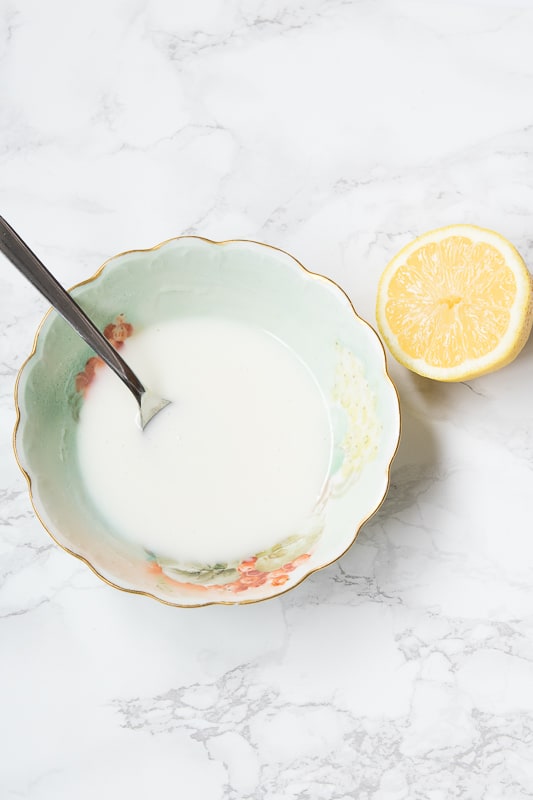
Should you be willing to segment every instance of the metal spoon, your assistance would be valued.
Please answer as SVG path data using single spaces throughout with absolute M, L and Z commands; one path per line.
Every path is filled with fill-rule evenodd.
M 123 382 L 134 396 L 139 408 L 139 422 L 141 429 L 145 428 L 149 421 L 170 402 L 147 390 L 124 360 L 65 289 L 58 282 L 10 225 L 0 215 L 0 250 L 14 265 L 41 293 L 86 342 L 107 364 Z

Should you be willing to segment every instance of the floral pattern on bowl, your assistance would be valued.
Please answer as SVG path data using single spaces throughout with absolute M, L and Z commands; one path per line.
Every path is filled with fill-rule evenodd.
M 61 546 L 87 563 L 101 578 L 119 589 L 149 595 L 166 603 L 182 606 L 258 601 L 281 593 L 298 584 L 304 577 L 335 560 L 351 545 L 362 523 L 378 508 L 387 490 L 390 465 L 399 440 L 399 411 L 397 395 L 387 373 L 383 348 L 375 332 L 356 315 L 346 295 L 330 280 L 306 271 L 293 257 L 267 245 L 246 241 L 212 242 L 194 237 L 178 237 L 148 251 L 131 251 L 108 261 L 93 278 L 72 290 L 78 301 L 98 323 L 117 349 L 135 331 L 157 321 L 192 314 L 220 313 L 264 326 L 292 347 L 313 371 L 329 406 L 335 449 L 330 474 L 315 507 L 291 535 L 261 553 L 245 553 L 234 563 L 208 564 L 177 564 L 156 553 L 148 552 L 115 535 L 86 497 L 76 466 L 76 427 L 79 408 L 101 363 L 53 311 L 45 317 L 36 337 L 34 350 L 18 375 L 16 395 L 18 418 L 15 433 L 16 457 L 27 478 L 35 511 L 46 529 Z
M 318 529 L 315 533 L 305 536 L 293 535 L 271 548 L 234 564 L 196 565 L 186 566 L 170 563 L 149 553 L 150 562 L 148 568 L 152 574 L 161 574 L 163 582 L 177 585 L 180 589 L 195 592 L 210 592 L 222 590 L 234 594 L 265 586 L 277 587 L 282 586 L 289 581 L 291 573 L 304 564 L 311 556 L 311 551 L 322 531 Z

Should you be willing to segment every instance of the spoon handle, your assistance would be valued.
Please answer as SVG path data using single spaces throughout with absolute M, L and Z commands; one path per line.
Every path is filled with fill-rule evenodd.
M 108 365 L 126 385 L 134 395 L 140 405 L 145 388 L 116 350 L 96 327 L 68 292 L 63 288 L 35 254 L 6 221 L 0 215 L 0 250 L 13 264 L 41 293 L 86 342 Z

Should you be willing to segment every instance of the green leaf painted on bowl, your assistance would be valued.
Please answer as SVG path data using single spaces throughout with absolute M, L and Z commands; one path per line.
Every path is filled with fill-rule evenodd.
M 176 581 L 183 583 L 190 583 L 202 585 L 224 585 L 231 583 L 239 578 L 239 574 L 236 568 L 225 565 L 218 565 L 202 567 L 195 569 L 190 569 L 167 563 L 163 560 L 158 561 L 164 573 Z
M 68 403 L 71 410 L 74 421 L 78 422 L 83 399 L 82 395 L 77 391 L 74 390 L 68 394 Z
M 323 528 L 323 524 L 317 520 L 311 530 L 302 535 L 298 534 L 292 535 L 287 538 L 273 547 L 258 554 L 255 566 L 257 570 L 264 572 L 268 572 L 279 569 L 286 564 L 291 562 L 301 555 L 310 553 L 321 535 Z

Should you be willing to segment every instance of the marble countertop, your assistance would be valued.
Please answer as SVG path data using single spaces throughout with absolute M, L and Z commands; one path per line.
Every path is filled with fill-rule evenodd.
M 403 436 L 387 500 L 344 557 L 281 598 L 251 606 L 181 610 L 113 590 L 53 544 L 31 513 L 25 482 L 11 453 L 14 376 L 29 350 L 46 302 L 2 259 L 0 266 L 0 797 L 4 800 L 183 797 L 193 800 L 444 800 L 519 800 L 533 797 L 533 428 L 531 411 L 533 339 L 512 366 L 468 384 L 444 385 L 416 377 L 389 359 L 403 408 Z M 533 4 L 527 0 L 428 2 L 421 0 L 199 0 L 195 3 L 148 0 L 82 3 L 3 0 L 0 4 L 0 209 L 67 286 L 88 276 L 110 255 L 185 233 L 258 239 L 288 250 L 311 269 L 331 276 L 347 290 L 360 314 L 372 322 L 378 276 L 395 251 L 420 232 L 455 222 L 470 222 L 501 231 L 533 265 Z

